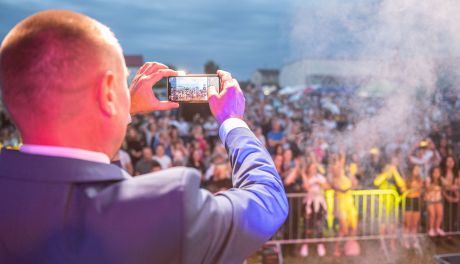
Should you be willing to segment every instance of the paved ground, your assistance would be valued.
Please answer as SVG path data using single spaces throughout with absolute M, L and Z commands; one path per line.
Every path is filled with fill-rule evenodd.
M 334 245 L 332 243 L 326 244 L 327 250 L 326 256 L 322 257 L 317 256 L 315 244 L 310 246 L 310 253 L 308 257 L 300 257 L 298 253 L 299 251 L 299 246 L 295 246 L 290 248 L 283 248 L 284 256 L 284 263 L 288 264 L 307 263 L 332 264 L 351 263 L 376 263 L 380 264 L 387 263 L 404 263 L 413 264 L 435 263 L 434 255 L 452 253 L 460 253 L 460 236 L 454 237 L 452 241 L 442 238 L 429 238 L 423 235 L 420 239 L 420 250 L 416 250 L 412 249 L 408 250 L 404 249 L 400 245 L 394 250 L 389 249 L 387 257 L 382 248 L 382 242 L 378 240 L 364 241 L 360 241 L 361 249 L 361 255 L 354 257 L 334 257 L 332 254 Z M 257 254 L 248 260 L 248 264 L 263 263 L 261 254 Z M 388 241 L 383 242 L 388 246 Z M 268 263 L 277 263 L 275 262 L 265 262 Z

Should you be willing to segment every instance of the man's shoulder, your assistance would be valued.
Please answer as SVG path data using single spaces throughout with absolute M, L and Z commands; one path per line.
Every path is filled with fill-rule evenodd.
M 148 196 L 153 197 L 160 195 L 164 195 L 168 193 L 182 192 L 187 188 L 199 187 L 200 179 L 200 173 L 195 169 L 183 167 L 176 167 L 138 176 L 119 182 L 108 187 L 106 191 L 122 190 L 126 192 L 131 192 L 132 195 L 144 197 Z M 100 193 L 104 195 L 104 192 Z
M 85 187 L 85 192 L 91 203 L 91 208 L 96 209 L 93 216 L 111 216 L 107 219 L 125 219 L 126 221 L 117 220 L 121 226 L 123 222 L 130 223 L 136 220 L 126 216 L 139 216 L 141 212 L 143 219 L 153 221 L 157 218 L 159 211 L 165 219 L 169 216 L 180 217 L 187 204 L 186 197 L 188 193 L 195 193 L 199 192 L 200 184 L 200 177 L 197 170 L 183 167 L 177 167 L 156 172 L 138 176 L 111 184 L 98 190 L 96 186 Z

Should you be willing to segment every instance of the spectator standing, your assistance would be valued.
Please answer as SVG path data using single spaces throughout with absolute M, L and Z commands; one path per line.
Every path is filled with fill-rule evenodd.
M 398 169 L 399 161 L 398 156 L 393 156 L 390 163 L 386 165 L 382 173 L 377 176 L 374 181 L 374 185 L 381 190 L 392 190 L 398 193 L 402 193 L 406 191 L 406 187 L 405 182 L 400 173 Z M 386 234 L 393 235 L 396 231 L 396 221 L 397 221 L 395 213 L 396 202 L 392 196 L 383 195 L 379 202 L 379 206 L 382 206 L 386 217 L 380 218 L 380 233 L 383 237 Z M 392 250 L 396 250 L 396 238 L 392 238 L 390 241 L 390 245 Z
M 335 190 L 334 209 L 334 213 L 339 222 L 339 237 L 350 236 L 355 236 L 356 234 L 358 222 L 358 213 L 354 204 L 354 200 L 351 191 L 357 184 L 356 179 L 351 179 L 345 175 L 344 171 L 345 157 L 343 153 L 339 156 L 332 156 L 330 165 L 329 167 L 331 176 L 331 187 Z M 356 240 L 350 240 L 345 243 L 345 255 L 360 255 L 360 247 Z M 337 241 L 335 245 L 334 254 L 336 256 L 341 256 L 342 252 L 341 245 L 342 241 Z
M 188 161 L 187 166 L 187 167 L 191 167 L 196 169 L 200 171 L 202 176 L 202 178 L 204 174 L 206 169 L 203 160 L 203 156 L 200 149 L 196 149 L 194 150 L 193 150 Z
M 136 163 L 135 168 L 135 176 L 140 175 L 148 173 L 153 172 L 156 165 L 158 165 L 158 162 L 153 160 L 153 156 L 151 148 L 147 146 L 145 146 L 142 150 L 142 158 Z
M 423 186 L 423 182 L 420 175 L 420 168 L 414 165 L 410 172 L 409 177 L 406 184 L 407 188 L 407 193 L 405 202 L 404 221 L 404 235 L 403 239 L 404 247 L 408 249 L 412 247 L 411 246 L 410 239 L 413 239 L 413 248 L 418 248 L 420 247 L 416 236 L 418 229 L 422 205 L 421 196 Z
M 281 128 L 281 125 L 279 120 L 275 118 L 275 119 L 272 120 L 271 125 L 271 130 L 267 133 L 268 149 L 271 154 L 273 154 L 277 145 L 281 145 L 283 142 L 284 137 L 284 133 Z
M 430 177 L 426 183 L 426 190 L 425 199 L 427 204 L 428 216 L 428 235 L 431 236 L 441 235 L 441 236 L 445 235 L 444 231 L 441 228 L 443 220 L 443 197 L 442 192 L 441 171 L 440 167 L 436 166 L 437 167 L 433 167 L 430 173 Z
M 155 155 L 153 156 L 153 160 L 157 161 L 161 166 L 162 169 L 170 168 L 172 166 L 172 162 L 171 158 L 167 155 L 165 153 L 165 148 L 163 144 L 158 144 L 155 149 Z
M 137 162 L 141 159 L 142 155 L 142 149 L 145 144 L 141 140 L 141 138 L 138 131 L 137 131 L 135 127 L 130 126 L 127 131 L 126 140 L 126 150 L 130 156 L 131 159 L 133 164 L 137 164 Z
M 122 149 L 120 149 L 117 154 L 117 157 L 114 158 L 114 160 L 119 159 L 121 167 L 131 175 L 134 175 L 134 171 L 131 159 L 128 153 Z
M 460 181 L 458 175 L 459 174 L 456 170 L 457 168 L 455 160 L 452 156 L 447 156 L 444 167 L 444 173 L 441 178 L 442 188 L 443 188 L 444 206 L 444 230 L 448 232 L 455 232 L 459 230 L 459 223 L 460 218 L 459 216 L 460 212 L 459 208 L 460 204 Z M 452 237 L 450 236 L 447 238 L 452 242 Z
M 307 194 L 304 200 L 305 216 L 305 228 L 307 237 L 322 238 L 323 236 L 323 231 L 325 228 L 327 212 L 327 204 L 325 198 L 325 190 L 329 189 L 330 187 L 325 177 L 318 173 L 316 164 L 312 162 L 307 163 L 304 159 L 301 166 L 302 188 Z M 324 256 L 326 253 L 326 249 L 323 243 L 319 243 L 317 247 L 317 252 L 319 256 Z M 304 257 L 308 255 L 308 244 L 303 244 L 300 251 L 300 255 Z

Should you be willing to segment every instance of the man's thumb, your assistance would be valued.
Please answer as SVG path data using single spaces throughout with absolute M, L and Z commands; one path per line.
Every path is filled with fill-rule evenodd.
M 207 91 L 208 95 L 208 100 L 210 100 L 212 98 L 217 98 L 219 95 L 215 87 L 214 86 L 210 86 L 210 88 L 209 86 Z

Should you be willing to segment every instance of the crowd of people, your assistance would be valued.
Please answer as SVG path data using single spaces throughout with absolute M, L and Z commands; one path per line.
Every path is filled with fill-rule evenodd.
M 302 203 L 304 210 L 295 213 L 294 217 L 304 217 L 304 236 L 322 238 L 328 209 L 325 197 L 325 190 L 335 190 L 334 214 L 339 226 L 336 234 L 340 237 L 357 235 L 360 215 L 354 204 L 352 189 L 371 189 L 394 190 L 405 197 L 404 210 L 404 235 L 403 246 L 409 248 L 418 246 L 416 237 L 410 235 L 420 232 L 421 218 L 427 214 L 426 229 L 429 236 L 444 236 L 448 232 L 459 231 L 460 207 L 459 152 L 453 125 L 460 112 L 460 97 L 440 92 L 437 100 L 421 108 L 426 110 L 418 115 L 421 121 L 416 135 L 397 136 L 390 142 L 375 144 L 370 148 L 360 148 L 357 143 L 343 144 L 341 135 L 353 130 L 363 118 L 372 117 L 383 104 L 383 98 L 360 97 L 352 93 L 309 93 L 285 96 L 274 94 L 267 96 L 261 91 L 250 85 L 245 89 L 247 108 L 245 119 L 257 137 L 267 148 L 271 155 L 288 193 L 306 193 Z M 185 121 L 178 110 L 133 116 L 123 145 L 115 158 L 128 173 L 135 176 L 176 166 L 186 166 L 195 168 L 201 172 L 202 186 L 213 193 L 232 188 L 231 169 L 225 147 L 218 137 L 219 126 L 213 117 L 196 115 L 193 120 Z M 1 142 L 3 146 L 18 146 L 20 140 L 13 126 L 2 112 Z M 382 224 L 381 234 L 395 232 L 395 223 Z M 344 246 L 359 255 L 359 247 L 355 241 Z M 337 242 L 334 251 L 337 256 L 345 253 L 341 242 Z M 319 244 L 316 249 L 321 257 L 326 254 L 325 245 Z M 308 255 L 308 247 L 305 243 L 299 251 L 302 256 Z M 396 241 L 391 241 L 392 247 L 396 246 Z M 359 111 L 351 105 L 359 105 Z
M 171 101 L 201 101 L 205 98 L 207 97 L 207 88 L 205 87 L 196 87 L 192 89 L 191 89 L 187 87 L 178 87 L 171 90 L 169 97 Z

